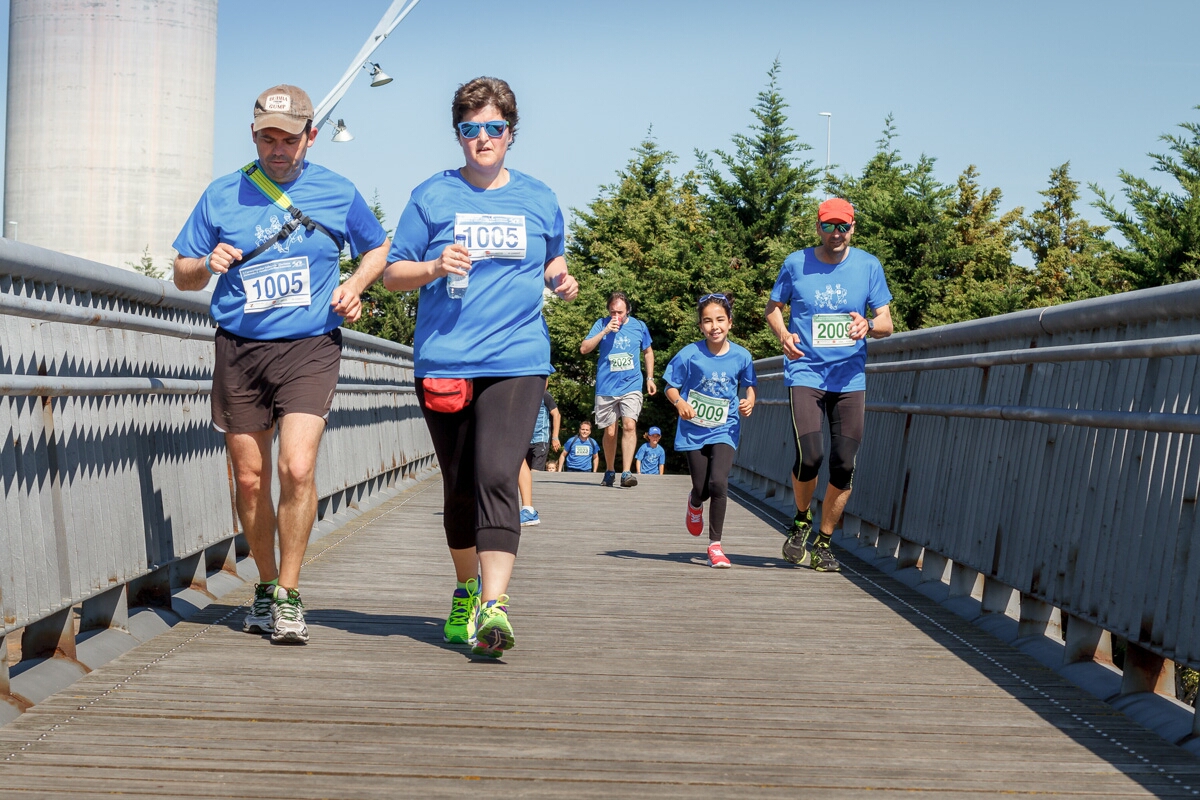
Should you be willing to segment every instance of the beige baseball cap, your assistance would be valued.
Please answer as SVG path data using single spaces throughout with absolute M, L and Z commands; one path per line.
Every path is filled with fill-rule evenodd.
M 292 134 L 302 133 L 307 125 L 313 120 L 314 114 L 313 106 L 307 93 L 298 87 L 284 84 L 272 87 L 260 94 L 255 103 L 253 129 L 256 132 L 266 128 L 277 128 Z

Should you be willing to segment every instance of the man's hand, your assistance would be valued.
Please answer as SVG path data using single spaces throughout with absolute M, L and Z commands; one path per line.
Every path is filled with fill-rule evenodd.
M 353 324 L 360 319 L 362 311 L 361 295 L 348 281 L 336 287 L 333 292 L 331 302 L 331 307 L 333 311 L 344 318 L 346 323 Z
M 788 359 L 793 360 L 802 358 L 804 354 L 798 347 L 800 340 L 800 335 L 792 332 L 786 332 L 780 338 L 780 343 L 784 354 Z
M 657 394 L 657 388 L 655 380 L 652 377 L 647 379 L 647 391 L 650 396 L 653 396 Z
M 849 337 L 854 340 L 860 340 L 865 338 L 868 334 L 870 329 L 867 319 L 862 315 L 856 312 L 850 311 L 851 323 L 849 330 Z
M 218 275 L 227 273 L 235 262 L 242 260 L 243 251 L 226 243 L 219 243 L 208 257 L 208 268 Z

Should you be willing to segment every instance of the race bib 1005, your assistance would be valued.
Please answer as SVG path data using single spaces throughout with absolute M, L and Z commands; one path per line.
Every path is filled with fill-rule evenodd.
M 812 319 L 812 342 L 814 347 L 838 347 L 851 346 L 855 344 L 855 340 L 850 337 L 849 332 L 852 321 L 850 314 L 816 314 Z
M 629 353 L 613 353 L 608 356 L 610 372 L 620 372 L 633 370 L 635 365 L 633 354 Z
M 525 217 L 521 215 L 500 215 L 455 213 L 454 236 L 465 236 L 467 248 L 472 259 L 523 259 L 526 254 L 527 243 Z
M 711 397 L 692 390 L 689 394 L 687 400 L 696 412 L 696 416 L 689 421 L 695 424 L 709 428 L 716 428 L 722 426 L 727 422 L 730 403 L 729 399 Z
M 275 308 L 299 306 L 306 307 L 311 303 L 310 270 L 307 255 L 276 260 L 244 267 L 238 270 L 245 295 L 244 314 L 260 313 Z

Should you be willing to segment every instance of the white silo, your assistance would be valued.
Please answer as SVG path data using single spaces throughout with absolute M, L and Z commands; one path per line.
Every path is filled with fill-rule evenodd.
M 217 0 L 11 0 L 10 17 L 3 234 L 21 241 L 120 267 L 139 261 L 147 245 L 156 266 L 168 274 L 174 254 L 171 242 L 212 176 Z

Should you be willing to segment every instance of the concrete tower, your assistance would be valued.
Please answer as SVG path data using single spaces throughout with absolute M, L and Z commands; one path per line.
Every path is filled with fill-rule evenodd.
M 217 0 L 10 0 L 6 157 L 4 183 L 4 236 L 122 268 L 140 260 L 147 245 L 156 266 L 168 274 L 174 254 L 170 244 L 211 177 L 213 149 Z

